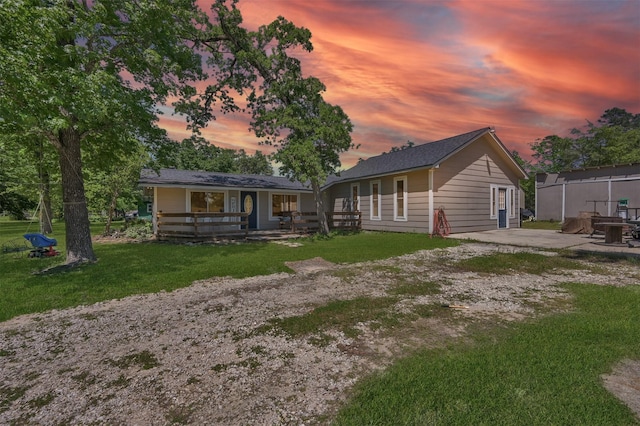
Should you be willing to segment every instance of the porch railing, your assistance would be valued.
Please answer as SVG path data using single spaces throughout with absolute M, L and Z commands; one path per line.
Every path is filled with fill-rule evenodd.
M 156 234 L 159 240 L 174 240 L 178 239 L 191 240 L 211 240 L 223 237 L 229 237 L 248 238 L 248 213 L 228 213 L 157 213 Z M 280 229 L 295 232 L 312 232 L 317 230 L 319 223 L 317 213 L 313 212 L 285 212 L 280 217 Z M 327 212 L 327 218 L 330 229 L 353 230 L 361 230 L 361 212 Z
M 156 232 L 158 239 L 212 239 L 223 236 L 237 236 L 246 238 L 248 234 L 248 214 L 243 212 L 237 213 L 157 213 L 157 228 Z
M 310 231 L 317 230 L 319 223 L 317 212 L 284 212 L 280 217 L 280 229 L 289 229 L 294 232 L 305 231 Z M 354 212 L 326 212 L 329 229 L 353 230 L 357 230 L 361 229 L 361 212 L 358 211 Z

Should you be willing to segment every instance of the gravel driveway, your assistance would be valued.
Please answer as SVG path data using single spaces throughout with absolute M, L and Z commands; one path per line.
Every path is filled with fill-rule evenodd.
M 569 297 L 557 284 L 571 280 L 606 285 L 627 285 L 632 272 L 618 268 L 603 275 L 554 270 L 544 275 L 492 275 L 453 271 L 443 266 L 463 258 L 496 252 L 537 251 L 531 248 L 469 243 L 453 248 L 419 252 L 385 260 L 352 265 L 336 265 L 319 259 L 289 264 L 295 272 L 241 279 L 219 278 L 196 282 L 190 287 L 167 293 L 134 296 L 87 306 L 18 317 L 0 324 L 0 424 L 118 424 L 159 425 L 168 424 L 265 425 L 327 423 L 358 379 L 419 347 L 435 347 L 465 336 L 467 318 L 512 321 L 541 314 L 534 309 L 538 302 L 567 301 Z M 438 306 L 443 314 L 418 319 L 406 325 L 402 331 L 389 332 L 366 323 L 356 325 L 361 334 L 352 338 L 337 330 L 325 332 L 332 338 L 320 345 L 314 334 L 296 338 L 264 330 L 270 319 L 304 314 L 332 300 L 385 296 L 390 284 L 397 280 L 441 283 L 440 294 L 401 297 L 391 310 L 398 313 L 409 312 L 417 306 Z M 443 304 L 466 305 L 464 309 L 443 308 Z

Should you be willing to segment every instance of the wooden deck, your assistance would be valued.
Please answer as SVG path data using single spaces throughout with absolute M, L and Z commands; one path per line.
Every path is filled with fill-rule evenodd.
M 280 217 L 279 229 L 259 230 L 249 230 L 247 213 L 158 213 L 156 237 L 161 241 L 195 241 L 262 240 L 273 240 L 295 238 L 307 233 L 317 232 L 319 220 L 316 212 L 287 212 Z M 361 212 L 328 212 L 327 217 L 330 229 L 351 230 L 361 230 Z

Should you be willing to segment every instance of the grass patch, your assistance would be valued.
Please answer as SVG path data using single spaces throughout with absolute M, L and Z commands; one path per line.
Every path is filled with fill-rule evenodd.
M 48 392 L 48 393 L 42 396 L 29 401 L 28 404 L 31 408 L 37 409 L 41 409 L 45 407 L 51 403 L 55 398 L 55 394 L 52 392 Z
M 400 284 L 389 290 L 390 296 L 384 297 L 361 297 L 344 300 L 336 300 L 315 308 L 307 314 L 283 318 L 275 318 L 270 320 L 264 325 L 255 330 L 254 333 L 265 333 L 271 331 L 279 333 L 284 333 L 294 338 L 309 336 L 309 343 L 321 347 L 326 346 L 334 340 L 329 331 L 333 330 L 342 332 L 347 337 L 356 338 L 360 335 L 359 324 L 366 324 L 373 330 L 384 329 L 389 330 L 420 317 L 432 317 L 433 306 L 418 305 L 409 313 L 394 312 L 393 306 L 401 299 L 397 296 L 417 296 L 437 293 L 439 289 L 439 284 L 430 282 L 420 283 L 406 283 Z
M 4 412 L 12 402 L 23 397 L 29 388 L 30 387 L 19 387 L 2 386 L 0 389 L 0 413 Z
M 282 318 L 277 318 L 270 320 L 271 326 L 293 337 L 299 337 L 329 330 L 339 330 L 349 337 L 356 337 L 359 333 L 355 327 L 358 323 L 374 321 L 387 323 L 390 319 L 388 312 L 391 306 L 395 304 L 398 299 L 391 297 L 384 297 L 372 298 L 361 297 L 353 299 L 333 301 L 325 305 L 317 307 L 305 315 Z
M 524 221 L 522 222 L 521 227 L 525 229 L 531 229 L 552 230 L 559 231 L 562 227 L 562 222 L 550 220 L 551 221 L 534 221 L 536 222 Z
M 109 360 L 107 361 L 110 365 L 118 367 L 122 369 L 126 369 L 132 366 L 137 366 L 145 370 L 153 368 L 158 367 L 160 364 L 155 355 L 148 351 L 141 351 L 143 352 L 135 353 L 130 355 L 124 356 L 116 360 Z
M 64 273 L 37 275 L 32 273 L 63 262 L 63 257 L 38 259 L 28 259 L 25 252 L 18 256 L 11 254 L 0 255 L 0 268 L 3 272 L 3 282 L 0 288 L 0 322 L 19 315 L 95 303 L 101 301 L 121 298 L 135 294 L 169 291 L 190 285 L 193 281 L 213 277 L 230 276 L 238 278 L 289 271 L 284 262 L 304 260 L 319 257 L 334 263 L 351 263 L 382 259 L 418 251 L 459 245 L 455 240 L 433 238 L 420 234 L 362 232 L 357 234 L 335 235 L 329 238 L 310 238 L 295 240 L 303 245 L 293 248 L 278 244 L 260 242 L 228 245 L 183 245 L 151 242 L 145 243 L 94 243 L 94 249 L 99 261 Z M 29 223 L 25 222 L 0 221 L 0 244 L 10 239 L 21 238 Z M 65 252 L 64 224 L 56 223 L 54 236 L 58 241 L 58 251 Z M 92 233 L 102 233 L 103 224 L 92 224 Z
M 438 350 L 426 350 L 400 361 L 387 370 L 360 383 L 351 401 L 340 412 L 334 424 L 341 425 L 403 425 L 498 424 L 531 425 L 563 424 L 634 425 L 638 424 L 630 410 L 603 388 L 600 375 L 609 372 L 614 364 L 625 358 L 636 359 L 640 358 L 640 288 L 636 286 L 618 288 L 569 283 L 568 289 L 576 295 L 575 311 L 567 314 L 557 314 L 529 323 L 516 324 L 506 329 L 493 329 L 491 335 L 477 335 L 473 345 L 460 345 Z
M 478 256 L 456 262 L 455 267 L 467 271 L 482 273 L 502 274 L 525 273 L 539 275 L 549 271 L 561 269 L 570 270 L 576 270 L 589 269 L 589 267 L 579 262 L 560 255 L 555 255 L 549 256 L 536 253 L 518 252 L 520 253 L 498 253 L 490 255 Z

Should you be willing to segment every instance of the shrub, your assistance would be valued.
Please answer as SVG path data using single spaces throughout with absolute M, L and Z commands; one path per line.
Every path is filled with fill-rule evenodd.
M 150 238 L 153 234 L 152 223 L 148 221 L 142 220 L 134 220 L 125 223 L 124 233 L 126 237 L 131 238 L 137 239 L 141 239 Z

